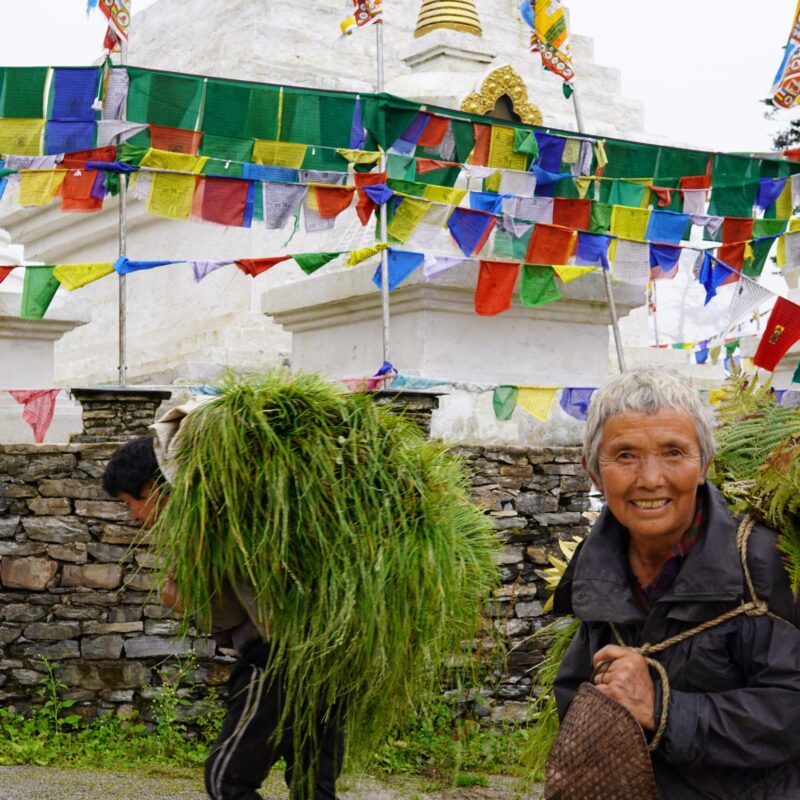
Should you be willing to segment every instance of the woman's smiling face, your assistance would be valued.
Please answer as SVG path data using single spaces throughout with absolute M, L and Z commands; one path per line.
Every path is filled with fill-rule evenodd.
M 695 513 L 697 487 L 704 483 L 708 467 L 703 468 L 695 419 L 686 411 L 675 409 L 662 409 L 655 414 L 624 413 L 612 417 L 604 423 L 599 451 L 599 475 L 592 475 L 592 479 L 605 497 L 607 505 L 619 522 L 627 528 L 633 540 L 654 545 L 669 546 L 678 542 L 691 525 Z

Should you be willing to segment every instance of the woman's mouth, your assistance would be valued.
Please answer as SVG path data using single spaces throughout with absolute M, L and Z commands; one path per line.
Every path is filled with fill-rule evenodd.
M 654 500 L 634 500 L 630 502 L 637 508 L 644 510 L 652 510 L 661 508 L 667 505 L 671 501 L 668 499 L 658 499 Z

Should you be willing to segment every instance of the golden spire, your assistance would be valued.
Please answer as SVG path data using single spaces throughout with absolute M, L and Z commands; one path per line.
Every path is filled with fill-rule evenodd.
M 474 0 L 422 0 L 415 32 L 415 39 L 437 29 L 449 29 L 468 33 L 478 36 L 482 36 L 482 31 Z

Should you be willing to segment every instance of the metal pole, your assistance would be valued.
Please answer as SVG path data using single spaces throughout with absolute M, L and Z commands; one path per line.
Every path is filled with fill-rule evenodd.
M 126 285 L 126 275 L 118 275 L 118 315 L 119 319 L 118 338 L 118 378 L 120 386 L 125 386 L 127 382 L 126 316 L 127 308 Z M 127 218 L 127 177 L 125 173 L 121 173 L 119 187 L 119 258 L 126 256 Z
M 388 253 L 385 247 L 380 254 L 382 317 L 382 350 L 384 363 L 390 361 L 390 319 L 389 286 Z M 374 25 L 376 33 L 377 91 L 380 95 L 384 90 L 384 57 L 383 22 L 379 19 Z M 387 244 L 387 204 L 383 203 L 379 208 L 380 237 L 383 244 Z M 380 172 L 385 172 L 387 168 L 385 152 L 381 151 L 381 155 L 379 167 Z M 384 387 L 388 386 L 386 381 Z
M 652 305 L 653 309 L 652 314 L 653 318 L 655 342 L 657 346 L 660 345 L 658 324 L 657 319 L 658 305 L 657 296 L 657 292 L 656 288 L 657 284 L 654 280 L 651 284 L 652 288 Z
M 603 276 L 605 290 L 612 329 L 620 372 L 626 371 L 626 366 L 619 327 L 611 280 L 609 270 L 605 269 L 601 269 Z M 582 110 L 580 104 L 577 90 L 573 85 L 572 98 L 577 127 L 580 134 L 585 132 Z
M 126 275 L 118 275 L 118 381 L 120 386 L 126 386 L 127 382 L 127 296 Z M 120 259 L 126 255 L 127 241 L 127 177 L 125 173 L 120 173 L 119 192 L 119 218 L 118 251 Z M 128 48 L 127 39 L 123 37 L 120 42 L 120 65 L 127 64 Z

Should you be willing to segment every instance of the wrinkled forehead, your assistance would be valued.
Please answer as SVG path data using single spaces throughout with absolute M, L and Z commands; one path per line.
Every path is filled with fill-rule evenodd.
M 629 442 L 631 446 L 646 447 L 659 447 L 678 446 L 700 448 L 696 418 L 684 409 L 676 408 L 665 408 L 653 413 L 623 412 L 611 416 L 603 423 L 600 434 L 600 448 L 616 447 Z

